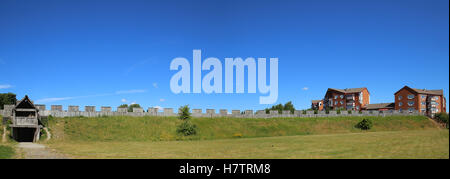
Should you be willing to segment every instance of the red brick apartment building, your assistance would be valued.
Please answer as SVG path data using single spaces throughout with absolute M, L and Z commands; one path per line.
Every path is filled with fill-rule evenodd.
M 446 99 L 443 95 L 443 89 L 437 90 L 417 89 L 406 86 L 395 93 L 395 110 L 406 111 L 406 110 L 412 112 L 413 110 L 417 110 L 424 114 L 431 115 L 429 116 L 434 116 L 434 114 L 442 112 L 446 112 Z
M 328 89 L 323 100 L 324 105 L 324 109 L 328 107 L 333 110 L 337 109 L 356 110 L 360 111 L 361 110 L 366 107 L 366 105 L 370 103 L 370 94 L 367 88 L 365 87 L 361 87 L 363 88 L 350 88 L 342 89 L 328 88 Z
M 312 100 L 311 103 L 312 103 L 311 105 L 311 109 L 316 110 L 323 110 L 323 105 L 324 107 L 323 102 L 323 100 Z

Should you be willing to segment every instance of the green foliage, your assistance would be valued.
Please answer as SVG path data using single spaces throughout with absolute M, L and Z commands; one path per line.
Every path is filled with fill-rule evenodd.
M 372 128 L 373 124 L 371 120 L 367 119 L 363 119 L 363 120 L 356 124 L 356 127 L 363 130 L 368 130 Z
M 352 114 L 352 110 L 348 110 L 348 114 Z
M 438 121 L 438 122 L 446 124 L 447 130 L 449 127 L 449 117 L 447 113 L 445 112 L 440 112 L 442 113 L 437 113 L 435 116 L 436 121 Z
M 197 132 L 197 127 L 196 125 L 191 123 L 190 121 L 191 117 L 190 109 L 188 105 L 184 105 L 186 106 L 181 106 L 179 109 L 179 119 L 183 121 L 184 122 L 179 125 L 178 126 L 176 132 L 185 136 L 195 135 Z
M 187 105 L 183 106 L 182 105 L 179 109 L 179 119 L 182 120 L 187 120 L 191 119 L 191 115 L 189 106 Z
M 0 145 L 0 159 L 9 159 L 13 157 L 15 153 L 14 149 L 12 147 L 8 146 Z
M 195 135 L 197 132 L 197 127 L 194 123 L 193 125 L 189 120 L 186 120 L 177 127 L 177 133 L 180 134 L 184 135 L 185 136 Z
M 284 110 L 288 110 L 292 113 L 290 114 L 294 114 L 295 108 L 292 103 L 291 101 L 288 102 L 284 104 L 284 105 L 280 103 L 280 104 L 272 106 L 271 108 L 267 108 L 265 109 L 266 113 L 267 114 L 271 113 L 268 111 L 273 110 L 277 110 L 279 114 L 282 114 L 283 109 Z
M 337 114 L 341 114 L 341 108 L 339 108 L 338 110 L 337 108 L 337 112 L 336 110 Z
M 43 126 L 48 126 L 50 120 L 54 120 L 54 117 L 51 115 L 50 115 L 46 117 L 41 117 L 41 120 L 40 121 Z
M 16 98 L 16 94 L 12 93 L 0 93 L 0 109 L 3 109 L 4 107 L 4 105 L 9 105 L 16 104 L 17 99 Z
M 140 108 L 142 107 L 138 104 L 132 104 L 128 106 L 128 112 L 133 112 L 133 108 Z
M 127 104 L 123 104 L 118 107 L 119 108 L 128 108 L 128 105 Z

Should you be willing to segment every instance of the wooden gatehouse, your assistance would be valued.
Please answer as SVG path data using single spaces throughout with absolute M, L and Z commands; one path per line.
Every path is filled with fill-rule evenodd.
M 27 94 L 22 100 L 18 101 L 12 110 L 12 115 L 11 119 L 12 123 L 10 125 L 12 137 L 17 141 L 22 142 L 38 142 L 40 135 L 40 131 L 42 127 L 41 120 L 39 115 L 39 111 L 28 97 Z

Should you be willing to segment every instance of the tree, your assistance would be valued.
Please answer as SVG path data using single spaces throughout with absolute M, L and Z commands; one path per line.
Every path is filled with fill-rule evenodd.
M 191 109 L 187 106 L 189 105 L 186 105 L 179 108 L 179 119 L 185 121 L 191 119 L 191 114 L 189 110 Z
M 128 105 L 127 104 L 123 104 L 118 107 L 119 108 L 128 108 Z
M 288 110 L 293 114 L 295 110 L 295 108 L 290 100 L 289 102 L 288 102 L 284 105 L 280 103 L 280 104 L 272 106 L 271 108 L 266 108 L 265 110 L 267 115 L 268 114 L 270 113 L 270 110 L 274 110 L 278 111 L 279 115 L 280 113 L 281 115 L 283 110 Z
M 132 104 L 128 106 L 128 112 L 133 112 L 133 108 L 140 108 L 142 107 L 138 104 Z
M 190 108 L 187 106 L 189 105 L 186 105 L 179 108 L 179 119 L 183 121 L 177 128 L 176 132 L 180 134 L 183 134 L 184 136 L 195 135 L 197 130 L 197 126 L 196 125 L 191 123 L 190 121 L 191 117 Z
M 0 109 L 3 109 L 4 107 L 4 105 L 15 105 L 17 101 L 16 96 L 16 94 L 12 93 L 0 93 Z

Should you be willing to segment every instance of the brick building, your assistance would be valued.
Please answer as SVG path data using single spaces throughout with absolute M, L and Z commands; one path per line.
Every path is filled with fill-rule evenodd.
M 321 110 L 319 111 L 323 110 L 323 105 L 324 107 L 323 103 L 323 100 L 312 100 L 311 103 L 311 109 L 316 110 Z
M 361 87 L 363 88 L 350 88 L 342 89 L 328 88 L 328 89 L 323 100 L 324 108 L 327 108 L 335 110 L 336 109 L 357 110 L 359 111 L 366 107 L 366 105 L 370 103 L 370 94 L 367 88 L 365 87 Z
M 421 89 L 411 88 L 406 86 L 398 90 L 395 94 L 395 110 L 405 111 L 409 111 L 411 112 L 415 110 L 427 115 L 432 116 L 437 113 L 442 112 L 446 112 L 446 99 L 443 94 L 443 89 L 437 90 L 433 90 Z

